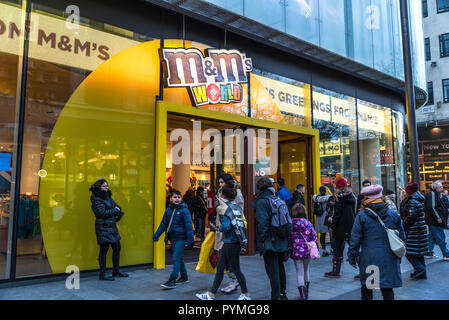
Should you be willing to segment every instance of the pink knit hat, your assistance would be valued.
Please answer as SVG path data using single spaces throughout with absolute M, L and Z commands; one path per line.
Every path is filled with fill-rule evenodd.
M 375 184 L 365 187 L 363 187 L 360 193 L 367 198 L 372 199 L 381 198 L 382 196 L 383 187 L 382 186 L 377 184 Z

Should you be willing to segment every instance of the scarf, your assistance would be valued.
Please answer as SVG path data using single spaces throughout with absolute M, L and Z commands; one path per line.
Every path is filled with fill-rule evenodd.
M 371 198 L 365 198 L 362 203 L 363 207 L 365 207 L 369 205 L 369 204 L 384 203 L 383 199 L 381 198 L 369 199 Z

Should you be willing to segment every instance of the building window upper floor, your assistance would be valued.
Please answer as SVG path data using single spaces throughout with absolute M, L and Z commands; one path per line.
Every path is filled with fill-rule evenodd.
M 442 34 L 439 36 L 440 46 L 440 57 L 448 57 L 449 55 L 449 33 L 445 33 L 447 34 Z
M 434 103 L 433 86 L 433 82 L 431 81 L 429 82 L 427 82 L 428 101 L 427 101 L 426 105 L 433 105 Z
M 425 51 L 426 61 L 430 61 L 431 59 L 430 41 L 430 38 L 428 37 L 424 39 L 425 41 Z
M 444 79 L 442 80 L 443 92 L 443 102 L 445 103 L 449 103 L 449 79 Z
M 437 13 L 441 13 L 444 12 L 449 11 L 449 0 L 437 0 Z

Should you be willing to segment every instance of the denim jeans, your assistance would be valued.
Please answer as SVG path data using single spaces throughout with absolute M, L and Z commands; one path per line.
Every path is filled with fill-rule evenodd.
M 406 255 L 406 257 L 410 263 L 413 267 L 415 272 L 422 271 L 420 270 L 426 269 L 425 261 L 423 256 Z
M 170 278 L 175 279 L 177 279 L 179 272 L 183 275 L 187 275 L 187 270 L 184 261 L 183 254 L 185 246 L 185 240 L 175 240 L 170 244 L 172 244 L 173 262 L 173 270 L 170 276 Z
M 205 237 L 205 229 L 206 223 L 205 218 L 197 218 L 195 217 L 194 219 L 195 231 L 199 236 L 201 240 L 201 242 L 203 242 Z
M 433 254 L 433 250 L 436 242 L 440 248 L 442 253 L 444 257 L 449 257 L 449 250 L 447 249 L 445 232 L 443 227 L 434 226 L 430 225 L 429 228 L 429 253 Z

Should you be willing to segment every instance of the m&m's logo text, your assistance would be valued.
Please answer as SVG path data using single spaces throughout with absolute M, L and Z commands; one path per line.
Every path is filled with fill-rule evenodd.
M 199 106 L 209 104 L 241 102 L 243 97 L 243 90 L 241 84 L 248 82 L 248 78 L 247 73 L 251 72 L 253 68 L 251 59 L 236 50 L 210 49 L 206 49 L 204 56 L 202 51 L 196 48 L 161 48 L 160 54 L 164 72 L 164 83 L 165 87 L 187 87 L 193 104 Z

